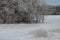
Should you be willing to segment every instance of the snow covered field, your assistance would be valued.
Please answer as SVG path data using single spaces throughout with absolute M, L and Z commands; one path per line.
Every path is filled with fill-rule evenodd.
M 60 40 L 60 15 L 54 16 L 56 15 L 51 16 L 50 14 L 49 16 L 45 16 L 45 20 L 43 21 L 46 23 L 38 24 L 7 24 L 9 25 L 5 24 L 0 24 L 0 40 Z

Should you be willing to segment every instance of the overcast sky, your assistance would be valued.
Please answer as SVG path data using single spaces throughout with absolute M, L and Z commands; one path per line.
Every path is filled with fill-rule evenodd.
M 60 0 L 45 0 L 45 2 L 49 5 L 60 5 Z

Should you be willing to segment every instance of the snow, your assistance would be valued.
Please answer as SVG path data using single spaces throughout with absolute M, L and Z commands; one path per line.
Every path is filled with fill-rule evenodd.
M 45 20 L 43 21 L 46 23 L 39 24 L 41 23 L 37 24 L 0 24 L 0 40 L 60 40 L 60 32 L 56 31 L 57 29 L 58 31 L 58 27 L 60 30 L 60 24 L 59 26 L 60 20 L 60 15 L 55 16 L 55 15 L 50 16 L 52 15 L 47 16 L 49 15 L 45 16 Z M 56 29 L 56 30 L 55 31 L 55 29 Z M 53 30 L 54 30 L 54 31 L 53 32 Z

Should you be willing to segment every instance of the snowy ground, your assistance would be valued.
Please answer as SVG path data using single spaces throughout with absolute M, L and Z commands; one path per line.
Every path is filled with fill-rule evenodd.
M 60 24 L 59 26 L 60 22 L 60 15 L 54 16 L 55 15 L 51 16 L 45 16 L 45 21 L 44 22 L 46 23 L 38 24 L 7 24 L 9 25 L 5 24 L 0 24 L 0 40 L 60 40 L 60 30 L 59 32 L 60 28 Z

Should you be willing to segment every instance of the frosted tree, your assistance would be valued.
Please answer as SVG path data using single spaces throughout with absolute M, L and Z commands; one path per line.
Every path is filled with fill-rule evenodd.
M 0 0 L 0 16 L 1 14 L 0 19 L 1 23 L 5 23 L 3 24 L 8 23 L 32 23 L 32 19 L 34 18 L 34 15 L 37 16 L 37 17 L 39 20 L 38 15 L 39 14 L 41 13 L 38 13 L 38 9 L 42 10 L 39 8 L 41 8 L 39 4 L 38 0 Z

